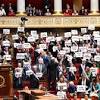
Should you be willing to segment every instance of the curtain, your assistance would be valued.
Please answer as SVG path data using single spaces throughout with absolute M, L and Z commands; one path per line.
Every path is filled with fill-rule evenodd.
M 90 0 L 83 0 L 82 2 L 83 6 L 87 9 L 90 9 Z
M 28 4 L 32 4 L 31 5 L 36 7 L 38 9 L 43 9 L 44 5 L 44 1 L 43 3 L 44 0 L 26 0 L 26 7 Z

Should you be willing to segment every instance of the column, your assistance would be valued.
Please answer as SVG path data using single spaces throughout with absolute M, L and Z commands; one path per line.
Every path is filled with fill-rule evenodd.
M 58 15 L 62 13 L 62 0 L 54 0 L 54 9 L 55 15 Z
M 17 15 L 26 15 L 25 12 L 25 0 L 17 0 Z
M 96 13 L 96 15 L 99 10 L 99 0 L 90 0 L 91 4 L 90 2 L 90 9 L 91 13 L 95 13 L 94 14 Z

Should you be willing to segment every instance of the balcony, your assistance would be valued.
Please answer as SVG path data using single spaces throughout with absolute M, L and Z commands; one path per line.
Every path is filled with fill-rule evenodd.
M 37 16 L 35 17 L 25 17 L 29 20 L 27 22 L 26 20 L 25 27 L 26 28 L 72 28 L 70 27 L 76 28 L 83 27 L 87 27 L 92 24 L 93 25 L 97 26 L 95 27 L 100 27 L 100 16 L 73 16 L 69 17 L 63 16 Z M 21 17 L 0 17 L 0 28 L 16 28 L 20 26 L 21 22 Z

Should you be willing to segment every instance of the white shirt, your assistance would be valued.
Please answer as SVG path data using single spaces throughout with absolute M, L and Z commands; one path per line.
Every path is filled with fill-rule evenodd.
M 3 14 L 1 9 L 0 12 L 0 16 L 4 15 Z
M 2 11 L 2 15 L 4 15 L 5 17 L 6 13 L 4 9 L 0 10 Z

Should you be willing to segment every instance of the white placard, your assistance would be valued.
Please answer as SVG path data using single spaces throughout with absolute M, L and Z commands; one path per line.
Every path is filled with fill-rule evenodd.
M 77 85 L 77 92 L 86 92 L 86 86 L 84 85 Z
M 79 47 L 79 51 L 84 53 L 87 52 L 87 47 Z
M 12 35 L 12 39 L 15 40 L 19 39 L 19 38 L 18 34 L 14 34 L 16 35 Z
M 78 51 L 78 46 L 71 46 L 71 51 L 74 52 Z
M 83 57 L 83 53 L 81 52 L 75 52 L 75 57 Z
M 62 40 L 62 37 L 56 37 L 56 41 L 58 41 L 58 42 Z
M 66 40 L 65 42 L 65 46 L 71 46 L 72 44 L 71 40 Z
M 22 47 L 26 49 L 32 48 L 31 47 L 30 43 L 25 43 L 21 45 L 24 45 Z
M 70 48 L 68 47 L 63 47 L 63 50 L 67 51 L 66 52 L 66 53 L 70 53 Z
M 43 76 L 43 73 L 39 72 L 37 72 L 36 75 L 39 79 L 40 78 Z
M 90 40 L 91 39 L 90 35 L 83 35 L 83 40 Z
M 35 35 L 31 35 L 34 39 L 35 37 L 35 40 L 39 39 L 39 35 L 37 34 L 33 34 Z
M 88 30 L 95 30 L 95 25 L 92 25 L 92 24 L 88 26 Z
M 20 32 L 24 32 L 24 29 L 26 28 L 22 27 L 18 27 L 17 31 Z
M 95 55 L 94 57 L 94 61 L 98 61 L 99 63 L 100 59 L 100 55 Z
M 64 91 L 59 91 L 57 92 L 57 96 L 59 99 L 57 100 L 65 100 L 66 96 L 66 92 Z
M 84 52 L 83 57 L 84 60 L 92 58 L 91 57 L 91 53 L 85 53 Z
M 37 35 L 37 30 L 33 30 L 32 29 L 31 34 L 33 37 Z
M 27 55 L 27 53 L 17 53 L 16 58 L 17 59 L 25 59 L 25 55 Z
M 47 32 L 41 32 L 40 35 L 41 38 L 43 38 L 47 37 Z
M 67 85 L 66 82 L 62 83 L 58 82 L 57 84 L 57 88 L 59 91 L 62 87 L 62 90 L 66 90 L 67 89 Z
M 66 55 L 68 59 L 69 62 L 72 63 L 72 57 L 73 59 L 72 55 Z
M 39 48 L 42 49 L 47 49 L 47 45 L 45 44 L 39 44 Z
M 97 40 L 97 45 L 100 46 L 100 39 L 98 42 Z
M 72 73 L 77 71 L 76 68 L 76 67 L 71 66 L 69 69 L 70 73 L 71 71 Z
M 88 52 L 92 53 L 96 53 L 96 48 L 88 48 L 88 50 L 87 48 Z
M 74 35 L 78 35 L 78 30 L 71 30 L 71 34 Z
M 3 34 L 10 34 L 10 29 L 3 29 Z
M 90 72 L 91 71 L 93 76 L 96 76 L 98 72 L 98 68 L 92 68 L 94 67 L 90 68 Z
M 15 43 L 16 48 L 18 49 L 22 49 L 23 47 L 22 48 L 22 43 Z
M 87 28 L 81 28 L 81 33 L 84 33 L 82 34 L 87 33 Z
M 4 55 L 4 57 L 2 58 L 4 58 L 8 61 L 12 60 L 11 59 L 11 55 Z
M 34 42 L 35 40 L 35 38 L 31 36 L 29 37 L 28 38 L 28 42 Z
M 6 41 L 2 41 L 2 45 L 5 46 L 9 47 L 10 45 L 10 41 L 8 40 L 4 40 Z
M 30 76 L 31 74 L 32 76 L 33 72 L 32 70 L 27 70 L 26 73 L 26 75 Z
M 71 32 L 65 32 L 64 35 L 64 37 L 68 38 L 71 37 Z
M 100 36 L 100 31 L 94 31 L 93 34 L 94 37 L 96 37 Z
M 72 42 L 79 41 L 79 36 L 72 36 Z
M 53 52 L 55 52 L 59 49 L 58 48 L 57 46 L 53 46 Z
M 64 55 L 66 54 L 66 51 L 65 50 L 61 50 L 60 49 L 59 54 Z
M 31 32 L 31 36 L 35 38 L 36 39 L 34 40 L 39 39 L 39 35 L 38 35 L 36 30 L 32 30 Z
M 94 40 L 100 41 L 100 36 L 96 37 L 94 37 Z
M 51 41 L 55 41 L 55 37 L 54 36 L 50 36 L 46 38 L 46 42 L 49 43 Z
M 22 77 L 22 73 L 18 72 L 15 72 L 15 77 L 17 78 L 21 78 Z

